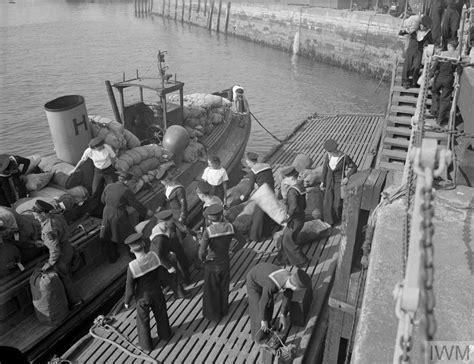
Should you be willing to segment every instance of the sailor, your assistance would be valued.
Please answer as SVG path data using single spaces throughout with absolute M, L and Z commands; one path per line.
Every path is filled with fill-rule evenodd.
M 17 155 L 12 155 L 0 154 L 0 206 L 5 206 L 10 207 L 19 199 L 27 196 L 26 184 L 19 178 L 26 173 L 30 164 L 30 160 Z
M 175 218 L 180 224 L 186 225 L 188 213 L 187 209 L 187 205 L 186 192 L 184 187 L 179 183 L 176 180 L 177 171 L 176 168 L 170 168 L 165 174 L 162 178 L 161 181 L 165 188 L 165 194 L 169 207 L 172 211 Z
M 154 347 L 151 336 L 150 319 L 150 309 L 153 313 L 155 318 L 159 338 L 166 341 L 170 339 L 172 334 L 167 313 L 167 309 L 165 299 L 162 291 L 160 269 L 160 260 L 155 252 L 151 251 L 146 254 L 144 250 L 145 244 L 140 233 L 133 233 L 124 240 L 136 258 L 128 264 L 124 305 L 127 310 L 130 306 L 131 301 L 134 296 L 136 300 L 136 319 L 139 345 L 143 351 L 152 351 Z
M 246 155 L 246 163 L 250 168 L 249 182 L 250 188 L 245 194 L 240 196 L 241 201 L 246 201 L 253 190 L 255 184 L 259 187 L 266 183 L 267 183 L 272 190 L 274 190 L 274 180 L 271 166 L 266 163 L 259 163 L 257 154 L 249 151 Z M 261 241 L 272 234 L 272 229 L 276 226 L 269 216 L 265 214 L 263 210 L 260 207 L 256 206 L 252 218 L 252 222 L 250 230 L 250 240 L 255 241 Z
M 342 209 L 341 186 L 345 186 L 348 182 L 348 178 L 353 174 L 357 172 L 357 166 L 350 157 L 338 149 L 338 143 L 332 139 L 328 139 L 324 144 L 324 148 L 327 153 L 323 163 L 320 188 L 324 191 L 323 204 L 323 220 L 329 224 L 334 225 L 341 221 L 342 214 Z
M 244 94 L 244 90 L 241 86 L 237 85 L 232 88 L 233 96 L 233 103 L 234 101 L 233 107 L 234 111 L 238 113 L 246 113 L 249 109 L 248 102 L 245 97 Z
M 288 260 L 290 264 L 298 267 L 302 267 L 308 262 L 308 258 L 302 253 L 301 248 L 297 243 L 297 237 L 303 227 L 305 219 L 306 198 L 305 194 L 306 192 L 302 181 L 298 180 L 298 173 L 294 166 L 283 168 L 282 173 L 284 179 L 282 183 L 288 186 L 285 199 L 288 217 L 286 226 L 283 231 L 281 251 L 280 252 L 280 263 L 286 263 Z
M 64 286 L 66 293 L 69 305 L 71 309 L 81 304 L 82 300 L 78 293 L 74 287 L 71 277 L 71 264 L 73 259 L 74 251 L 69 239 L 69 234 L 67 222 L 62 215 L 52 213 L 54 207 L 50 204 L 42 200 L 36 200 L 33 209 L 33 213 L 35 217 L 41 224 L 41 239 L 43 243 L 49 250 L 49 256 L 48 261 L 41 267 L 42 271 L 46 271 L 52 269 L 58 274 Z
M 95 166 L 92 184 L 92 193 L 91 198 L 98 201 L 98 200 L 103 189 L 103 182 L 106 185 L 116 181 L 117 177 L 114 166 L 116 155 L 112 148 L 108 145 L 105 142 L 102 137 L 96 137 L 90 140 L 88 148 L 84 152 L 81 158 L 71 173 L 72 173 L 85 161 L 90 158 Z
M 220 204 L 215 204 L 207 207 L 207 214 L 210 224 L 205 230 L 200 242 L 199 253 L 199 257 L 204 264 L 203 305 L 203 314 L 209 321 L 218 321 L 228 313 L 228 302 L 230 278 L 230 254 L 240 249 L 245 243 L 245 239 L 238 230 L 234 228 L 232 224 L 223 220 L 223 206 Z M 239 242 L 230 252 L 231 243 L 234 238 Z
M 155 252 L 160 259 L 162 265 L 167 269 L 169 273 L 173 274 L 173 280 L 178 282 L 176 293 L 179 298 L 184 298 L 186 295 L 179 281 L 179 277 L 188 285 L 191 281 L 189 271 L 189 264 L 180 241 L 177 235 L 177 228 L 173 218 L 173 214 L 171 210 L 164 210 L 155 214 L 157 224 L 152 228 L 149 239 L 151 241 L 150 250 Z M 180 276 L 176 276 L 178 272 Z
M 134 176 L 130 174 L 120 175 L 118 181 L 107 185 L 102 194 L 102 202 L 105 206 L 103 212 L 102 225 L 100 233 L 100 238 L 102 242 L 105 254 L 108 256 L 109 262 L 114 263 L 120 255 L 117 244 L 122 244 L 127 237 L 135 231 L 131 224 L 127 210 L 127 206 L 132 206 L 139 214 L 139 219 L 142 220 L 153 215 L 153 212 L 140 203 L 132 192 L 127 186 L 128 182 Z
M 437 125 L 440 127 L 444 127 L 448 125 L 451 106 L 451 98 L 454 87 L 454 73 L 457 67 L 454 63 L 447 61 L 440 61 L 439 59 L 435 59 L 430 70 L 430 77 L 434 77 L 432 88 L 432 104 L 430 109 L 430 113 L 437 118 Z M 448 51 L 442 52 L 440 56 L 457 59 L 458 55 L 456 51 L 457 43 L 457 39 L 451 39 L 447 44 Z
M 207 217 L 207 209 L 209 206 L 217 204 L 223 206 L 223 202 L 220 198 L 216 196 L 211 194 L 212 187 L 207 182 L 203 181 L 197 181 L 196 193 L 198 197 L 203 203 L 203 215 L 205 222 L 205 226 L 208 226 L 209 224 Z
M 303 270 L 298 269 L 292 273 L 273 264 L 264 262 L 256 265 L 249 271 L 246 278 L 246 282 L 249 304 L 249 314 L 250 318 L 252 339 L 259 343 L 263 342 L 267 337 L 273 317 L 274 302 L 278 293 L 282 293 L 282 300 L 280 317 L 280 321 L 283 326 L 283 332 L 289 328 L 289 315 L 290 305 L 293 293 L 296 289 L 309 288 L 312 284 L 311 279 Z

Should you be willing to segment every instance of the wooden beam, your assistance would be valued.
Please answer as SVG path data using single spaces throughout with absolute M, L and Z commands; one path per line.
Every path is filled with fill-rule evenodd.
M 227 5 L 226 17 L 225 26 L 225 34 L 229 33 L 228 32 L 228 27 L 230 12 L 231 6 L 231 2 L 228 2 Z
M 220 22 L 222 6 L 222 0 L 219 0 L 218 14 L 217 21 L 216 31 L 219 32 L 220 26 Z
M 354 315 L 355 311 L 355 306 L 350 304 L 349 303 L 338 300 L 332 297 L 329 297 L 328 303 L 329 307 L 334 308 L 351 315 Z

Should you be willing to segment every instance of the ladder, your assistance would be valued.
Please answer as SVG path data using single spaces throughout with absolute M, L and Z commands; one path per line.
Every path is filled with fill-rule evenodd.
M 411 87 L 407 89 L 402 86 L 401 78 L 404 61 L 396 59 L 392 71 L 392 78 L 389 99 L 382 136 L 377 159 L 376 167 L 396 171 L 403 171 L 406 159 L 412 131 L 411 119 L 415 114 L 420 88 Z M 425 131 L 424 138 L 432 138 L 438 140 L 438 144 L 442 144 L 446 145 L 446 138 L 445 134 L 432 131 Z M 428 96 L 426 100 L 426 113 L 431 104 L 431 91 L 428 91 Z

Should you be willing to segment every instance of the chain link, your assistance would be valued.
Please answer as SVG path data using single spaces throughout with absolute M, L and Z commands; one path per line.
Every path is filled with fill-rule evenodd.
M 422 287 L 420 296 L 424 319 L 423 322 L 425 339 L 422 346 L 422 353 L 425 359 L 425 363 L 430 363 L 429 353 L 426 349 L 426 345 L 428 341 L 432 341 L 436 332 L 436 320 L 434 314 L 435 299 L 433 287 L 434 281 L 434 248 L 433 243 L 434 227 L 432 221 L 434 214 L 433 200 L 434 196 L 432 185 L 428 182 L 424 187 L 422 191 L 424 200 L 422 208 L 422 218 L 421 227 L 423 232 L 421 242 L 421 252 L 422 268 L 420 272 L 420 282 Z

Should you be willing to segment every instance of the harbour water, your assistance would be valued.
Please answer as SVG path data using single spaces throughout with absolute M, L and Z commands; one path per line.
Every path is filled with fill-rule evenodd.
M 156 16 L 138 17 L 133 14 L 133 1 L 88 2 L 55 0 L 17 0 L 13 5 L 7 0 L 0 0 L 0 17 L 1 70 L 0 135 L 1 152 L 28 155 L 33 153 L 50 154 L 52 145 L 43 105 L 54 98 L 67 94 L 79 94 L 84 96 L 89 114 L 100 114 L 112 118 L 112 112 L 104 85 L 104 80 L 119 81 L 124 71 L 127 77 L 134 77 L 137 68 L 142 76 L 157 76 L 157 50 L 167 50 L 168 72 L 177 74 L 177 78 L 185 82 L 185 93 L 214 91 L 238 84 L 244 87 L 253 113 L 264 126 L 282 139 L 301 121 L 312 113 L 384 113 L 389 87 L 384 83 L 378 88 L 378 81 L 353 73 L 229 36 Z M 276 142 L 255 123 L 247 148 L 263 154 Z

